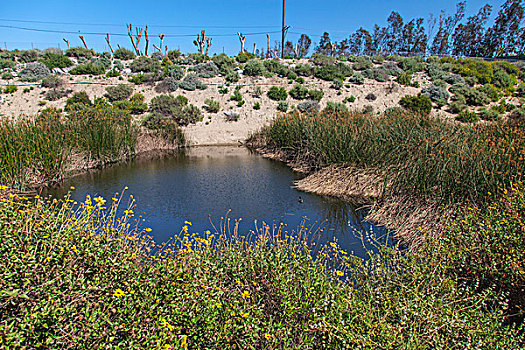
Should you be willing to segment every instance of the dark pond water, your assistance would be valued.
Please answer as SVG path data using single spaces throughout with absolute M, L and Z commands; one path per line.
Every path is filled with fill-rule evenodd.
M 229 216 L 233 225 L 233 220 L 240 218 L 239 232 L 243 234 L 254 228 L 254 221 L 276 224 L 285 223 L 289 233 L 298 228 L 303 220 L 309 225 L 325 227 L 317 239 L 322 243 L 336 241 L 344 249 L 357 255 L 364 255 L 361 239 L 357 237 L 356 231 L 365 232 L 372 230 L 376 236 L 385 235 L 385 230 L 362 221 L 365 212 L 341 201 L 298 191 L 291 186 L 297 176 L 282 163 L 265 159 L 244 148 L 232 147 L 204 147 L 189 149 L 174 155 L 166 155 L 153 158 L 142 159 L 77 176 L 65 181 L 62 186 L 47 193 L 59 197 L 63 196 L 74 186 L 71 196 L 76 201 L 83 201 L 87 195 L 104 197 L 109 200 L 127 186 L 126 197 L 132 194 L 136 202 L 135 214 L 143 216 L 144 221 L 141 226 L 153 228 L 152 235 L 157 243 L 165 242 L 172 236 L 179 233 L 186 220 L 192 222 L 191 231 L 200 233 L 212 229 L 210 218 L 218 229 L 221 217 Z

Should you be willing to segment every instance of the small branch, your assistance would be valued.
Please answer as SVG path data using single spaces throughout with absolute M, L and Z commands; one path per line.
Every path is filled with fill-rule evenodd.
M 66 43 L 68 47 L 68 49 L 70 49 L 70 45 L 69 41 L 64 38 L 63 37 L 63 41 L 66 42 Z
M 107 33 L 105 39 L 110 49 L 112 54 L 114 54 L 114 51 L 110 43 L 110 40 L 109 33 Z
M 86 43 L 84 36 L 80 35 L 79 37 L 83 43 L 85 48 L 88 49 L 89 49 Z

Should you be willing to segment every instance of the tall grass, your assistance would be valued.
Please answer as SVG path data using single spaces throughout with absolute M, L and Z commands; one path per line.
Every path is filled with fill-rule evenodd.
M 423 253 L 401 252 L 381 245 L 379 254 L 370 253 L 366 261 L 350 255 L 333 242 L 314 256 L 303 236 L 307 228 L 301 226 L 295 234 L 262 226 L 245 238 L 235 231 L 230 235 L 220 229 L 196 234 L 191 232 L 191 222 L 187 222 L 172 244 L 156 247 L 147 236 L 150 230 L 137 227 L 134 220 L 132 202 L 122 217 L 117 216 L 117 207 L 126 200 L 122 197 L 109 200 L 88 197 L 80 206 L 73 206 L 71 201 L 30 201 L 2 192 L 3 187 L 0 191 L 0 251 L 9 258 L 0 260 L 0 348 L 51 348 L 102 349 L 126 348 L 271 349 L 339 349 L 348 348 L 371 349 L 467 349 L 518 349 L 522 337 L 514 327 L 502 325 L 505 309 L 492 301 L 502 299 L 489 288 L 479 292 L 464 283 L 449 267 L 445 246 L 439 244 Z
M 269 145 L 287 150 L 300 160 L 316 167 L 321 167 L 335 163 L 346 163 L 365 168 L 375 168 L 386 171 L 387 190 L 397 193 L 408 193 L 423 197 L 431 195 L 445 201 L 469 199 L 479 201 L 490 193 L 497 193 L 503 185 L 523 179 L 525 141 L 523 130 L 516 126 L 499 124 L 464 126 L 437 118 L 420 116 L 406 112 L 392 113 L 388 115 L 373 116 L 355 112 L 337 114 L 323 112 L 312 115 L 293 113 L 279 116 L 264 132 Z

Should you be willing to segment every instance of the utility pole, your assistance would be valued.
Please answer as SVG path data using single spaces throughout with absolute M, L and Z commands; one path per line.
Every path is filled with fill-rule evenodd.
M 287 0 L 283 0 L 283 4 L 282 21 L 282 39 L 281 58 L 284 59 L 284 55 L 285 39 L 285 1 Z

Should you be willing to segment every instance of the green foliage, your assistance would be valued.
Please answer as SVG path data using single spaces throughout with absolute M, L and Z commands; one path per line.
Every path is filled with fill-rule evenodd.
M 289 95 L 293 98 L 298 100 L 302 100 L 308 98 L 309 94 L 309 90 L 301 85 L 296 85 L 289 91 Z
M 343 87 L 344 86 L 343 81 L 339 79 L 335 79 L 332 83 L 331 87 L 337 90 L 341 90 Z
M 190 71 L 194 71 L 197 75 L 198 76 L 204 78 L 210 78 L 214 77 L 219 73 L 219 69 L 215 63 L 213 62 L 203 62 L 205 63 L 201 63 L 189 68 Z
M 170 95 L 158 95 L 153 98 L 150 102 L 149 111 L 155 114 L 166 116 L 170 116 L 174 117 L 175 115 L 179 114 L 181 110 L 188 102 L 184 103 L 180 100 L 177 100 L 174 96 Z
M 190 73 L 185 76 L 183 80 L 179 83 L 179 87 L 185 90 L 189 91 L 193 91 L 197 89 L 202 90 L 206 89 L 207 85 L 200 81 L 200 80 L 194 73 Z
M 79 109 L 80 105 L 87 106 L 92 106 L 92 102 L 89 97 L 85 91 L 81 91 L 79 92 L 75 92 L 71 97 L 67 99 L 65 107 L 65 110 L 68 111 L 75 109 Z
M 152 131 L 154 135 L 160 136 L 170 142 L 175 142 L 180 145 L 185 145 L 185 139 L 184 134 L 175 121 L 169 118 L 159 115 L 153 114 L 149 114 L 144 118 L 142 122 L 142 126 Z
M 471 106 L 483 106 L 489 104 L 491 100 L 483 90 L 478 88 L 473 88 L 464 87 L 457 90 L 455 94 L 464 96 L 466 103 Z
M 105 73 L 105 69 L 101 66 L 90 62 L 88 63 L 78 65 L 72 69 L 70 70 L 70 74 L 77 75 L 101 75 Z
M 256 110 L 260 110 L 261 106 L 259 102 L 255 102 L 253 106 L 253 109 Z
M 261 61 L 257 59 L 250 59 L 245 65 L 243 70 L 243 74 L 247 76 L 261 76 L 266 75 L 267 71 Z
M 140 93 L 135 93 L 137 94 L 132 95 L 129 100 L 130 101 L 128 109 L 129 110 L 131 114 L 141 114 L 147 111 L 147 105 L 144 101 L 144 95 Z
M 299 76 L 306 77 L 312 76 L 314 73 L 314 68 L 308 64 L 304 64 L 300 63 L 296 65 L 294 69 L 296 74 Z
M 141 73 L 134 75 L 130 78 L 129 77 L 128 81 L 133 83 L 137 85 L 143 84 L 145 80 L 145 74 Z
M 456 116 L 456 120 L 457 120 L 464 123 L 470 123 L 479 121 L 480 118 L 479 117 L 477 114 L 477 113 L 469 111 L 470 110 L 463 110 Z
M 55 75 L 50 75 L 42 79 L 41 84 L 42 87 L 51 88 L 55 88 L 59 87 L 63 85 L 63 80 L 59 77 Z
M 499 112 L 493 109 L 490 109 L 482 108 L 479 113 L 479 117 L 483 120 L 490 121 L 494 121 L 499 119 Z
M 1 79 L 5 80 L 9 80 L 14 78 L 13 74 L 9 72 L 4 72 L 3 74 L 2 72 Z
M 23 51 L 19 54 L 18 58 L 20 62 L 24 63 L 28 63 L 37 61 L 41 54 L 41 50 L 32 49 L 30 50 Z
M 155 91 L 159 93 L 163 93 L 176 91 L 178 89 L 179 85 L 179 81 L 172 77 L 168 76 L 158 84 L 155 87 Z
M 297 105 L 297 109 L 301 112 L 311 114 L 318 113 L 320 109 L 320 106 L 318 101 L 314 100 L 308 100 L 303 102 L 302 102 Z
M 426 66 L 425 62 L 424 61 L 421 57 L 399 57 L 397 61 L 400 69 L 407 73 L 414 73 L 419 72 L 425 70 Z
M 517 79 L 511 76 L 504 71 L 502 70 L 496 70 L 492 78 L 492 84 L 501 89 L 507 89 L 511 88 L 515 85 L 517 84 Z
M 403 97 L 400 101 L 400 105 L 408 110 L 418 113 L 424 116 L 428 116 L 432 109 L 432 104 L 431 99 L 424 95 L 420 94 L 416 96 L 412 96 L 408 95 Z
M 161 65 L 159 61 L 146 56 L 140 56 L 136 58 L 130 63 L 130 68 L 132 72 L 141 72 L 145 73 L 147 72 L 154 73 L 158 72 L 161 68 Z
M 466 100 L 464 96 L 460 94 L 456 95 L 452 98 L 452 101 L 449 106 L 450 106 L 450 111 L 453 113 L 457 114 L 467 109 L 468 107 L 466 103 Z
M 355 84 L 361 85 L 364 84 L 364 76 L 360 73 L 356 73 L 349 77 L 349 82 Z
M 236 86 L 234 92 L 234 93 L 231 97 L 230 95 L 230 100 L 239 102 L 243 101 L 243 98 L 241 92 L 240 94 L 241 86 Z
M 315 90 L 309 90 L 308 93 L 310 99 L 313 100 L 320 102 L 324 95 L 324 92 L 321 90 L 317 90 L 313 89 Z
M 237 62 L 241 63 L 245 63 L 249 61 L 249 60 L 254 58 L 254 55 L 250 54 L 252 53 L 244 52 L 245 53 L 239 52 L 239 53 L 235 58 Z
M 277 109 L 278 111 L 283 112 L 287 112 L 289 106 L 287 102 L 281 101 L 278 104 Z
M 426 88 L 422 89 L 422 94 L 428 97 L 434 102 L 436 102 L 442 100 L 446 103 L 450 97 L 450 95 L 446 89 L 442 86 L 440 86 L 433 84 Z
M 226 54 L 222 53 L 221 54 L 213 56 L 212 58 L 212 62 L 217 66 L 221 74 L 226 75 L 230 72 L 232 71 L 235 66 L 235 59 L 228 57 Z
M 106 77 L 118 77 L 120 76 L 120 72 L 117 69 L 113 68 L 113 69 L 109 71 L 106 73 Z
M 336 114 L 336 115 L 348 113 L 349 111 L 346 105 L 342 103 L 340 103 L 328 101 L 324 110 L 324 112 Z
M 415 81 L 417 82 L 412 81 L 412 73 L 403 73 L 399 75 L 396 80 L 399 84 L 407 86 L 415 87 L 419 87 L 419 82 Z
M 56 53 L 46 52 L 43 56 L 41 60 L 41 62 L 45 64 L 49 69 L 58 68 L 65 68 L 69 67 L 73 65 L 73 63 L 67 56 L 60 54 Z
M 172 65 L 168 67 L 165 67 L 165 75 L 168 77 L 174 78 L 176 80 L 181 80 L 185 73 L 183 68 L 173 65 Z
M 51 101 L 55 101 L 68 96 L 72 91 L 71 89 L 66 90 L 62 88 L 52 88 L 45 93 L 44 98 L 46 100 Z
M 15 62 L 11 60 L 5 59 L 0 58 L 0 69 L 4 69 L 8 68 L 10 69 L 14 68 L 16 64 Z
M 337 59 L 334 57 L 321 54 L 317 53 L 316 53 L 311 56 L 310 60 L 314 65 L 318 66 L 333 65 L 336 63 Z
M 134 59 L 136 56 L 134 52 L 128 49 L 124 48 L 121 47 L 114 51 L 114 57 L 115 59 L 124 60 L 124 61 Z
M 296 78 L 295 81 L 300 84 L 303 84 L 305 81 L 306 80 L 302 77 L 300 76 Z
M 167 56 L 171 62 L 175 63 L 180 57 L 181 55 L 181 51 L 179 50 L 170 50 L 169 52 L 168 50 Z
M 489 84 L 484 84 L 486 85 L 476 87 L 475 89 L 485 94 L 492 102 L 496 102 L 500 99 L 501 95 L 499 92 L 493 85 Z
M 272 86 L 267 93 L 267 95 L 271 100 L 280 101 L 286 100 L 288 93 L 287 95 L 286 89 L 282 87 Z
M 211 113 L 215 113 L 219 112 L 220 108 L 220 103 L 210 98 L 211 99 L 206 99 L 204 103 L 207 105 L 203 108 L 208 112 Z
M 111 102 L 128 99 L 132 94 L 133 92 L 133 87 L 129 85 L 123 84 L 117 84 L 119 85 L 105 87 L 106 92 L 105 97 Z
M 94 50 L 92 49 L 87 49 L 83 47 L 74 47 L 69 49 L 65 51 L 66 56 L 73 57 L 82 57 L 88 59 L 94 56 L 95 54 Z
M 358 57 L 354 64 L 353 62 L 352 68 L 355 70 L 360 71 L 368 69 L 372 69 L 374 66 L 374 65 L 370 60 L 363 57 Z
M 334 65 L 326 65 L 319 67 L 315 69 L 315 76 L 320 79 L 328 81 L 332 81 L 336 79 L 344 80 L 347 77 L 352 76 L 353 72 L 350 67 L 342 63 L 337 63 Z
M 229 71 L 226 75 L 225 78 L 226 82 L 231 83 L 236 83 L 240 80 L 240 76 L 237 72 L 233 71 Z
M 4 93 L 8 94 L 16 92 L 18 89 L 19 88 L 15 85 L 7 85 L 3 91 Z
M 506 73 L 511 75 L 515 75 L 515 76 L 519 74 L 520 70 L 517 66 L 509 62 L 505 61 L 494 61 L 496 62 L 492 62 L 492 66 L 495 73 L 498 71 L 502 71 Z
M 362 74 L 365 78 L 373 79 L 379 82 L 385 82 L 389 80 L 389 77 L 386 71 L 381 68 L 372 68 L 374 69 L 369 69 L 365 70 Z M 362 73 L 357 73 L 360 74 Z
M 218 92 L 221 94 L 223 94 L 223 95 L 228 93 L 229 92 L 228 87 L 221 87 L 223 88 L 219 88 Z
M 468 59 L 456 60 L 452 68 L 455 73 L 459 74 L 464 77 L 473 76 L 477 78 L 480 84 L 486 84 L 491 82 L 493 77 L 494 71 L 491 63 L 476 59 L 472 59 Z
M 347 97 L 343 100 L 343 103 L 347 103 L 347 102 L 351 103 L 355 102 L 356 99 L 355 96 L 351 95 L 353 96 Z

